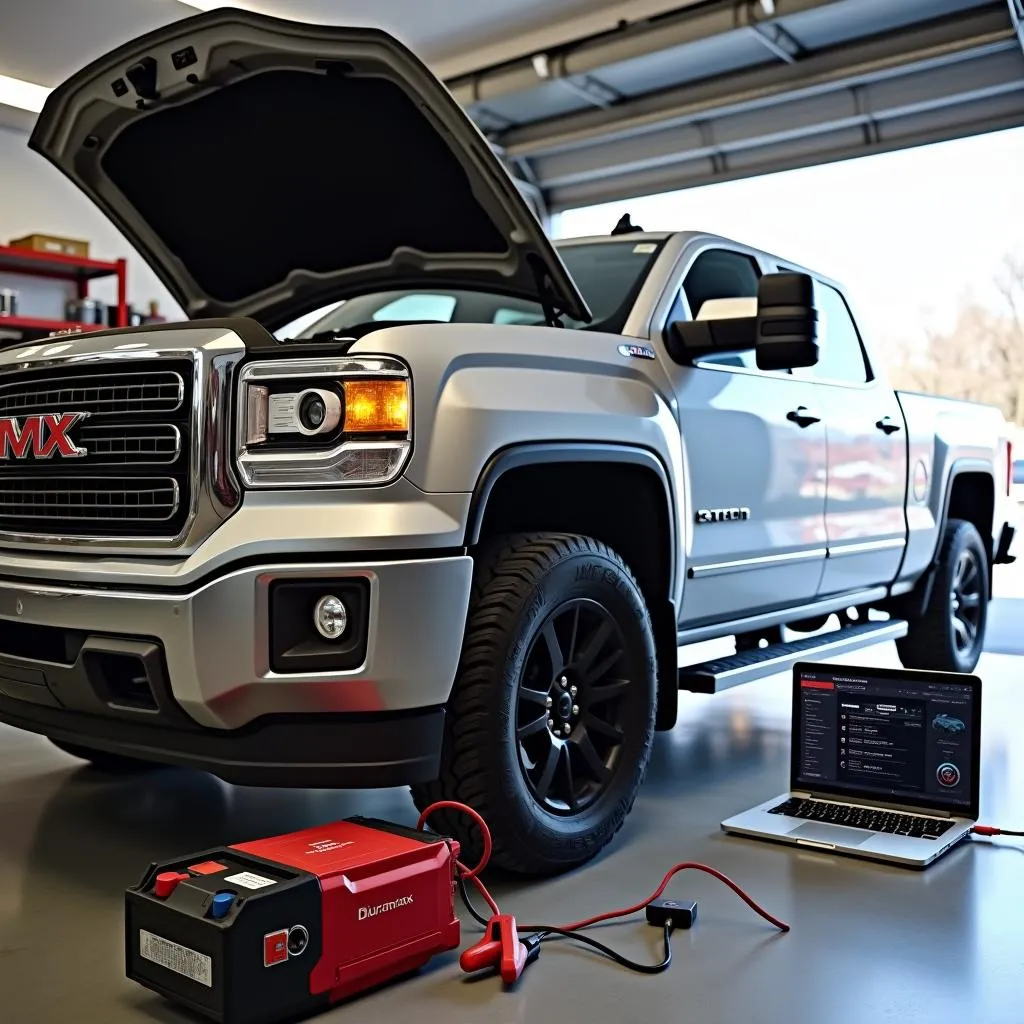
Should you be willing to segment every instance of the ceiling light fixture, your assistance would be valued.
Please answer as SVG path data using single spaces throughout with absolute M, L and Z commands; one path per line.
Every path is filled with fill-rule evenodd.
M 0 74 L 0 105 L 5 105 L 37 113 L 41 111 L 45 101 L 51 90 L 46 87 Z

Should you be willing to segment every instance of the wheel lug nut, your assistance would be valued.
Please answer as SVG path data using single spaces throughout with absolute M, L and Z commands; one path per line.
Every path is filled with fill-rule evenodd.
M 572 697 L 576 697 L 578 692 L 578 688 L 574 685 L 570 687 L 570 694 Z
M 572 707 L 571 711 L 573 715 L 578 715 L 579 711 L 579 706 L 574 704 Z
M 564 689 L 568 685 L 568 681 L 566 677 L 562 676 L 559 680 L 559 685 Z
M 551 708 L 553 703 L 552 697 L 550 695 L 546 698 L 545 705 L 547 708 Z
M 571 729 L 570 725 L 566 724 L 564 727 L 564 733 L 566 736 L 570 735 L 571 731 Z
M 554 728 L 555 723 L 554 722 L 553 718 L 549 717 L 547 723 L 549 727 Z

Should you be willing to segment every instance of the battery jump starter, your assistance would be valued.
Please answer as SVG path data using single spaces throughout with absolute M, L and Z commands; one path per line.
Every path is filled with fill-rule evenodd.
M 128 977 L 169 999 L 224 1024 L 267 1024 L 314 1012 L 351 995 L 422 967 L 433 955 L 460 945 L 460 925 L 454 906 L 458 843 L 445 837 L 376 820 L 357 817 L 283 836 L 218 848 L 173 861 L 151 865 L 138 885 L 126 891 L 126 960 Z
M 484 934 L 460 954 L 459 965 L 464 973 L 496 972 L 507 986 L 514 984 L 548 939 L 569 938 L 590 947 L 621 966 L 645 974 L 660 973 L 670 967 L 672 929 L 691 927 L 696 917 L 696 904 L 661 898 L 672 877 L 684 869 L 696 869 L 718 878 L 774 927 L 787 932 L 789 926 L 764 910 L 731 879 L 707 865 L 682 861 L 667 872 L 655 892 L 642 902 L 565 925 L 517 925 L 514 916 L 502 912 L 480 877 L 491 855 L 491 833 L 478 811 L 455 801 L 440 801 L 422 811 L 416 829 L 358 816 L 283 836 L 221 847 L 152 865 L 125 896 L 125 946 L 128 977 L 168 999 L 223 1024 L 270 1024 L 305 1017 L 358 993 L 415 972 L 437 954 L 460 946 L 460 923 L 453 906 L 456 891 Z M 657 964 L 633 962 L 582 931 L 597 923 L 642 912 L 663 934 L 664 958 Z M 430 815 L 445 809 L 470 816 L 479 828 L 483 852 L 472 870 L 459 861 L 459 843 L 424 829 Z M 469 895 L 470 883 L 488 904 L 489 918 L 480 912 Z

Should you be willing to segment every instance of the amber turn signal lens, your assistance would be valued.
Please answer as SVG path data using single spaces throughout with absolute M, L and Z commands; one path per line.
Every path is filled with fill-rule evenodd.
M 408 380 L 381 380 L 357 380 L 344 382 L 345 402 L 345 432 L 362 433 L 384 433 L 409 432 L 409 399 Z

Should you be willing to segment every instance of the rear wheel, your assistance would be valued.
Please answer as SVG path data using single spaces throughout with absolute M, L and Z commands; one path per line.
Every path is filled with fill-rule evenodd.
M 974 671 L 984 646 L 989 597 L 989 566 L 984 544 L 976 527 L 968 521 L 950 520 L 945 529 L 936 575 L 927 608 L 921 617 L 911 621 L 908 635 L 896 641 L 900 659 L 904 667 L 967 673 Z
M 152 771 L 161 766 L 154 763 L 127 757 L 70 743 L 51 739 L 50 742 L 67 754 L 90 763 L 95 769 L 112 774 L 122 774 Z
M 653 737 L 657 678 L 653 629 L 640 589 L 618 554 L 591 538 L 564 534 L 536 534 L 506 537 L 478 562 L 462 658 L 448 708 L 440 779 L 412 790 L 419 809 L 439 799 L 458 800 L 475 808 L 489 824 L 494 840 L 493 863 L 524 874 L 548 874 L 570 869 L 590 859 L 610 841 L 631 809 L 648 763 Z M 468 862 L 480 853 L 479 835 L 464 816 L 443 811 L 432 822 L 460 840 Z

